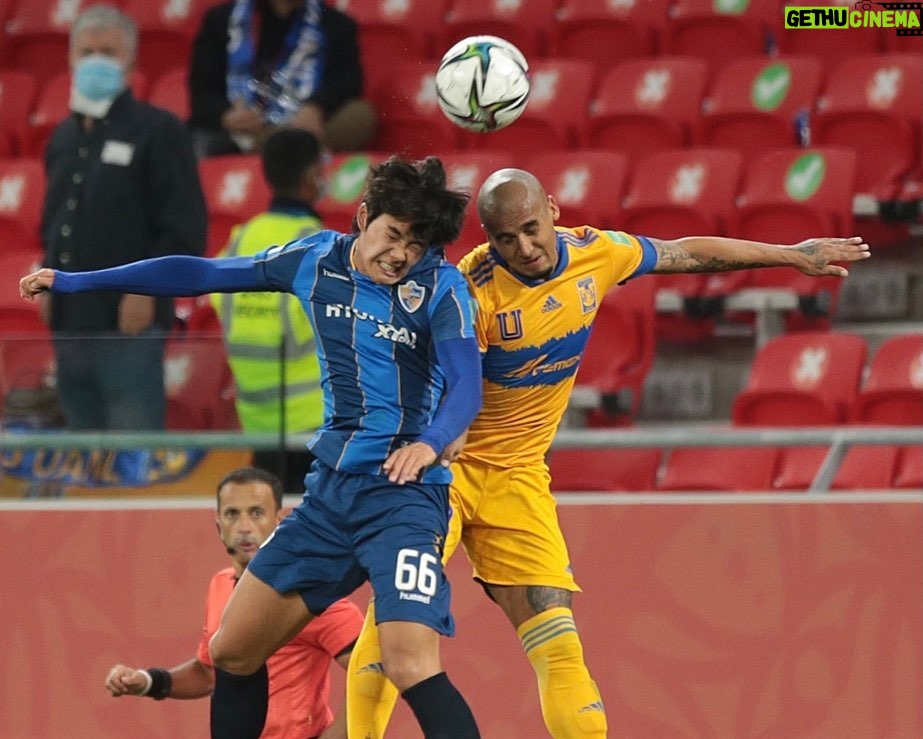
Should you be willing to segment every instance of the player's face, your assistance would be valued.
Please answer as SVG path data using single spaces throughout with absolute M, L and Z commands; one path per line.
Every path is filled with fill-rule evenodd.
M 359 235 L 355 243 L 353 255 L 353 266 L 360 272 L 379 284 L 390 285 L 400 282 L 410 270 L 424 255 L 426 247 L 410 233 L 410 223 L 399 220 L 388 214 L 383 214 L 369 222 L 365 204 L 362 204 L 357 214 L 357 221 L 359 228 Z
M 220 537 L 233 561 L 238 574 L 241 574 L 254 556 L 263 542 L 267 539 L 281 519 L 281 511 L 276 507 L 271 486 L 263 482 L 254 481 L 245 483 L 226 483 L 219 492 L 219 505 L 216 521 Z
M 488 236 L 489 243 L 501 256 L 513 272 L 530 279 L 540 279 L 548 276 L 556 267 L 558 259 L 556 233 L 553 225 L 561 213 L 551 195 L 540 198 L 526 196 L 506 203 L 485 219 L 483 226 Z

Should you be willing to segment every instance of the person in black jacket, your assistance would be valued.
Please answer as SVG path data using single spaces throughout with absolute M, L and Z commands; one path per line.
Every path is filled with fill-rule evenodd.
M 376 116 L 372 107 L 361 97 L 363 80 L 355 20 L 319 0 L 232 0 L 206 12 L 193 46 L 189 80 L 191 111 L 189 123 L 197 156 L 245 152 L 258 148 L 271 130 L 278 125 L 301 128 L 315 134 L 326 148 L 333 151 L 357 151 L 369 144 L 375 131 Z
M 47 184 L 41 227 L 45 266 L 79 272 L 121 265 L 141 259 L 175 254 L 198 255 L 204 252 L 207 221 L 205 202 L 187 129 L 173 114 L 135 100 L 126 82 L 135 60 L 138 34 L 135 22 L 114 7 L 100 5 L 83 12 L 73 23 L 70 39 L 70 62 L 72 70 L 71 115 L 56 127 L 45 153 Z M 174 320 L 171 300 L 109 291 L 79 294 L 44 296 L 42 309 L 52 328 L 57 364 L 57 388 L 69 428 L 76 430 L 158 430 L 164 428 L 166 411 L 163 358 L 165 337 Z

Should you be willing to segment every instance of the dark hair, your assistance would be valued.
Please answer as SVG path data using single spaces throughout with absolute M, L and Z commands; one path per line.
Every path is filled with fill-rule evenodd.
M 304 173 L 310 167 L 320 162 L 321 150 L 317 137 L 308 131 L 292 128 L 282 128 L 271 134 L 264 143 L 261 152 L 262 170 L 273 192 L 277 194 L 290 194 L 297 188 Z
M 220 509 L 220 491 L 227 484 L 244 484 L 257 482 L 268 484 L 272 489 L 273 497 L 277 508 L 281 508 L 283 503 L 283 485 L 279 478 L 267 471 L 252 467 L 244 467 L 233 470 L 225 475 L 219 483 L 216 490 L 216 501 Z
M 366 193 L 363 199 L 368 209 L 368 223 L 383 214 L 388 214 L 400 220 L 410 223 L 410 233 L 426 246 L 443 245 L 457 239 L 462 227 L 466 207 L 471 197 L 466 193 L 449 189 L 446 185 L 446 174 L 441 160 L 431 156 L 419 161 L 410 161 L 393 155 L 381 164 L 372 168 L 368 177 Z

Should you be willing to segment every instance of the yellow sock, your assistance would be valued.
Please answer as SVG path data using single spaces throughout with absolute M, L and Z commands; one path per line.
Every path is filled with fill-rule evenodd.
M 554 739 L 603 738 L 607 736 L 606 715 L 599 692 L 584 663 L 583 651 L 571 609 L 561 607 L 548 610 L 524 622 L 517 630 L 527 656 L 535 671 L 538 681 L 543 716 L 547 728 Z
M 352 739 L 382 739 L 399 694 L 396 688 L 385 676 L 382 663 L 378 630 L 375 621 L 374 598 L 369 604 L 363 628 L 350 657 L 346 686 L 347 726 L 348 736 Z

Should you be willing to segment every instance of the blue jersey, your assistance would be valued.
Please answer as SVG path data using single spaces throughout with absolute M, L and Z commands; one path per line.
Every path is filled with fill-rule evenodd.
M 474 304 L 463 276 L 430 249 L 398 285 L 380 285 L 351 267 L 350 255 L 356 236 L 324 231 L 283 246 L 272 247 L 253 258 L 272 289 L 294 293 L 301 302 L 315 331 L 325 406 L 325 421 L 307 446 L 329 467 L 350 472 L 380 474 L 383 461 L 398 447 L 418 440 L 430 423 L 444 391 L 444 379 L 436 360 L 434 343 L 448 339 L 473 337 Z M 426 471 L 423 482 L 447 483 L 452 478 L 447 468 L 436 466 Z

